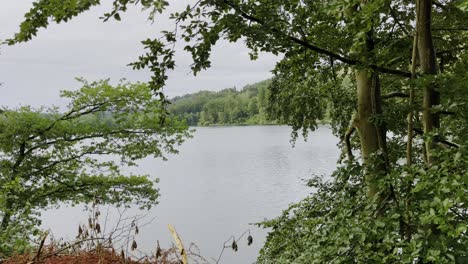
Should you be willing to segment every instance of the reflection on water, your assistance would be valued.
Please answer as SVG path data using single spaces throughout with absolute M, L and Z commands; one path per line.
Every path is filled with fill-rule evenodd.
M 151 175 L 160 179 L 159 187 L 161 192 L 160 204 L 150 210 L 148 218 L 156 217 L 151 224 L 141 228 L 141 234 L 137 237 L 139 249 L 149 252 L 155 249 L 156 240 L 159 240 L 162 246 L 169 246 L 172 242 L 170 234 L 166 227 L 168 223 L 173 224 L 185 243 L 193 242 L 198 245 L 203 256 L 216 258 L 220 252 L 224 241 L 232 235 L 238 236 L 250 228 L 255 241 L 251 247 L 247 247 L 243 240 L 239 245 L 239 251 L 235 253 L 229 250 L 225 251 L 221 263 L 253 263 L 264 240 L 267 232 L 249 224 L 277 216 L 291 203 L 299 201 L 311 190 L 304 186 L 303 179 L 307 179 L 313 174 L 329 175 L 335 167 L 335 163 L 338 157 L 337 140 L 325 126 L 310 134 L 307 143 L 299 138 L 294 149 L 290 145 L 290 128 L 283 126 L 251 126 L 247 127 L 226 127 L 198 128 L 193 138 L 181 146 L 179 155 L 169 156 L 166 162 L 149 158 L 141 161 L 139 168 L 131 168 L 132 172 Z M 79 208 L 63 208 L 49 211 L 43 214 L 45 228 L 53 227 L 52 231 L 56 234 L 71 239 L 75 236 L 78 223 L 85 223 L 88 217 Z M 127 214 L 142 214 L 136 209 L 132 209 Z

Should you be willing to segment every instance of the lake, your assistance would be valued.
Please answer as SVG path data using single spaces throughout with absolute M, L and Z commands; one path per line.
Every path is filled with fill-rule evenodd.
M 314 175 L 329 175 L 334 170 L 339 153 L 337 146 L 338 140 L 327 126 L 323 126 L 309 135 L 307 142 L 298 139 L 294 148 L 290 142 L 290 128 L 286 126 L 246 126 L 242 127 L 197 127 L 193 137 L 181 146 L 179 155 L 168 155 L 168 161 L 157 160 L 149 158 L 141 161 L 138 168 L 132 168 L 132 172 L 147 174 L 160 179 L 159 187 L 161 195 L 159 202 L 139 224 L 153 220 L 150 224 L 140 227 L 140 233 L 136 238 L 139 250 L 147 252 L 154 251 L 157 239 L 163 248 L 169 246 L 173 241 L 166 224 L 173 224 L 186 246 L 192 242 L 199 247 L 201 255 L 210 260 L 217 259 L 226 240 L 233 235 L 237 237 L 249 228 L 254 240 L 253 245 L 248 248 L 245 238 L 240 242 L 238 253 L 226 248 L 220 263 L 254 263 L 268 231 L 250 224 L 277 216 L 292 203 L 300 201 L 310 193 L 311 189 L 305 186 L 304 180 Z M 87 223 L 88 216 L 81 207 L 64 207 L 43 212 L 43 228 L 50 228 L 55 236 L 72 240 L 76 235 L 78 223 Z M 133 208 L 124 214 L 130 216 L 143 213 Z M 100 209 L 105 212 L 105 208 Z

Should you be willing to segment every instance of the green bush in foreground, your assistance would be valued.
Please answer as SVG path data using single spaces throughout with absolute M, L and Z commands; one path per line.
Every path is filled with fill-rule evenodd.
M 175 147 L 181 144 L 189 135 L 186 124 L 167 118 L 160 100 L 155 98 L 148 85 L 139 83 L 134 84 L 122 83 L 113 87 L 106 81 L 89 83 L 82 80 L 83 86 L 79 91 L 63 91 L 62 96 L 71 100 L 67 110 L 61 111 L 57 108 L 41 108 L 21 107 L 17 109 L 6 109 L 0 115 L 0 256 L 24 250 L 29 244 L 27 240 L 38 234 L 39 219 L 38 212 L 52 206 L 67 204 L 89 203 L 97 197 L 105 204 L 124 205 L 134 203 L 143 208 L 149 208 L 156 204 L 159 194 L 156 185 L 158 179 L 151 179 L 146 175 L 125 175 L 120 170 L 121 166 L 134 166 L 137 160 L 150 156 L 164 158 L 165 153 L 177 153 Z
M 311 181 L 310 185 L 316 189 L 316 193 L 297 204 L 293 205 L 278 218 L 261 224 L 272 229 L 258 259 L 260 263 L 295 263 L 468 263 L 468 238 L 467 233 L 468 175 L 466 170 L 468 163 L 468 153 L 465 147 L 456 150 L 448 149 L 437 154 L 441 161 L 439 165 L 426 169 L 419 166 L 399 167 L 378 182 L 380 186 L 393 189 L 380 201 L 370 200 L 367 196 L 361 167 L 357 164 L 341 168 L 335 172 L 333 182 L 322 182 L 319 178 Z

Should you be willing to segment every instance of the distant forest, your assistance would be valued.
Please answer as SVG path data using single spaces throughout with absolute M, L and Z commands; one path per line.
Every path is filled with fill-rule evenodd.
M 246 86 L 240 91 L 235 88 L 230 88 L 219 91 L 202 91 L 195 93 L 176 97 L 172 99 L 168 109 L 171 114 L 175 115 L 187 120 L 188 125 L 195 126 L 224 125 L 254 125 L 279 124 L 276 120 L 267 114 L 266 109 L 268 103 L 269 91 L 267 88 L 272 80 L 266 80 L 258 83 Z

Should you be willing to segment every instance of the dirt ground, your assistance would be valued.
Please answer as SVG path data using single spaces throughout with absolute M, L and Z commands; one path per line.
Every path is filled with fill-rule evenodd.
M 121 256 L 109 251 L 99 253 L 91 252 L 83 253 L 85 252 L 69 255 L 56 255 L 48 256 L 47 253 L 39 258 L 40 259 L 33 262 L 34 256 L 24 256 L 26 255 L 15 256 L 1 263 L 4 264 L 125 264 L 177 264 L 180 262 L 169 261 L 162 258 L 158 261 L 143 258 L 139 260 L 132 260 L 128 259 L 124 260 Z

